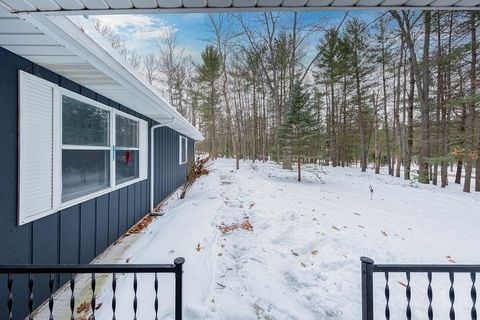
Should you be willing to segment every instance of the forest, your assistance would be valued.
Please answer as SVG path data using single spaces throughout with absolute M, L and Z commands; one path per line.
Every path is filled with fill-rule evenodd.
M 251 14 L 212 14 L 207 17 L 211 34 L 199 58 L 185 54 L 185 47 L 175 31 L 156 41 L 158 52 L 144 55 L 127 48 L 107 24 L 95 19 L 95 27 L 125 59 L 187 119 L 204 133 L 205 139 L 196 149 L 207 153 L 212 157 L 236 157 L 237 169 L 241 160 L 281 162 L 285 170 L 296 166 L 301 180 L 301 163 L 318 163 L 331 166 L 358 166 L 361 172 L 371 168 L 378 174 L 382 168 L 392 176 L 447 188 L 449 181 L 448 176 L 453 175 L 455 183 L 462 184 L 465 192 L 480 191 L 480 150 L 480 117 L 479 113 L 477 39 L 479 16 L 476 11 L 407 11 L 376 11 L 374 18 L 366 19 L 347 11 L 335 22 L 304 19 L 305 13 L 266 12 Z

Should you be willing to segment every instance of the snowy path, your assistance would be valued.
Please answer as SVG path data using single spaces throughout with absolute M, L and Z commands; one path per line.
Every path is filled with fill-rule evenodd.
M 445 190 L 431 186 L 411 187 L 401 179 L 361 172 L 355 168 L 326 168 L 321 172 L 313 166 L 304 171 L 304 182 L 296 183 L 296 172 L 283 170 L 273 163 L 261 164 L 241 163 L 240 171 L 234 171 L 234 160 L 219 159 L 210 167 L 211 173 L 196 183 L 184 200 L 171 199 L 164 208 L 165 216 L 156 219 L 143 234 L 124 238 L 122 245 L 129 247 L 120 256 L 130 263 L 166 263 L 178 256 L 186 257 L 184 279 L 185 319 L 360 319 L 360 256 L 365 255 L 380 263 L 480 263 L 480 194 L 463 194 L 459 186 L 452 186 Z M 153 286 L 151 278 L 141 277 L 139 285 L 139 319 L 153 319 Z M 412 275 L 414 315 L 425 319 L 426 293 L 426 277 Z M 391 277 L 392 313 L 399 312 L 398 318 L 404 317 L 404 275 Z M 160 314 L 162 319 L 172 317 L 172 276 L 161 277 Z M 120 319 L 131 318 L 131 279 L 124 277 L 118 285 Z M 434 277 L 434 310 L 445 312 L 448 308 L 448 282 L 445 276 Z M 460 276 L 456 281 L 457 294 L 456 305 L 458 309 L 469 304 L 469 282 Z M 239 229 L 223 234 L 217 226 L 243 222 L 247 216 L 254 230 Z M 105 303 L 97 312 L 97 319 L 109 318 L 110 295 L 107 291 L 98 298 Z M 378 314 L 382 314 L 384 279 L 380 274 L 376 279 Z M 374 199 L 370 201 L 369 185 L 374 187 Z M 457 313 L 458 318 L 466 318 L 466 314 Z M 109 260 L 107 251 L 104 260 Z

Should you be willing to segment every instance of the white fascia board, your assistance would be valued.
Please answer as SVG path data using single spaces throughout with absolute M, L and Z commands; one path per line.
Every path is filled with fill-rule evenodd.
M 202 134 L 185 119 L 181 114 L 155 93 L 153 88 L 140 79 L 118 53 L 113 50 L 107 50 L 96 41 L 103 41 L 103 39 L 93 39 L 91 35 L 97 32 L 88 29 L 89 35 L 79 27 L 81 17 L 53 16 L 49 16 L 38 14 L 19 14 L 20 17 L 33 24 L 48 36 L 59 42 L 75 54 L 87 60 L 91 65 L 111 78 L 125 88 L 131 90 L 140 98 L 144 100 L 159 111 L 159 118 L 149 115 L 154 120 L 165 118 L 165 112 L 170 117 L 175 118 L 177 125 L 180 124 L 185 131 L 184 133 L 193 139 L 198 141 L 204 139 Z M 90 22 L 84 18 L 81 25 L 82 28 L 91 28 Z

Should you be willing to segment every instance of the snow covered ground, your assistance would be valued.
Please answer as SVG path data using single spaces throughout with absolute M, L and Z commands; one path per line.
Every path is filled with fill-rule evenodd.
M 163 208 L 164 216 L 156 218 L 142 234 L 126 237 L 104 254 L 99 262 L 136 263 L 170 263 L 177 256 L 185 256 L 184 277 L 184 319 L 360 319 L 361 309 L 359 256 L 367 256 L 380 263 L 480 263 L 480 193 L 464 194 L 456 184 L 443 189 L 434 186 L 410 184 L 399 178 L 360 172 L 359 168 L 338 168 L 306 166 L 301 184 L 296 181 L 296 171 L 282 170 L 278 164 L 241 162 L 240 171 L 234 171 L 234 159 L 219 159 L 210 165 L 210 174 L 196 182 L 183 201 L 174 195 Z M 427 298 L 426 274 L 413 274 L 411 281 L 414 318 L 426 318 Z M 132 319 L 132 278 L 121 275 L 117 288 L 117 319 Z M 433 275 L 434 310 L 439 320 L 448 318 L 448 275 Z M 392 319 L 403 319 L 405 314 L 405 274 L 390 277 Z M 139 319 L 153 319 L 153 276 L 139 276 Z M 466 274 L 455 278 L 457 319 L 466 319 L 470 311 L 470 281 Z M 173 276 L 160 276 L 160 319 L 173 318 Z M 111 319 L 111 287 L 105 286 L 97 299 L 101 306 L 96 312 L 98 319 Z M 383 294 L 384 276 L 378 273 L 375 277 L 376 314 L 383 319 L 384 298 Z M 242 228 L 224 233 L 218 226 L 229 226 L 235 223 L 244 224 Z M 375 190 L 370 200 L 369 184 Z

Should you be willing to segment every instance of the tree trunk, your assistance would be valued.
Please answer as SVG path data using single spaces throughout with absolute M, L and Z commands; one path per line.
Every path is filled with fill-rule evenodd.
M 423 57 L 422 61 L 423 65 L 423 84 L 421 92 L 423 95 L 421 107 L 421 152 L 419 162 L 419 182 L 429 184 L 429 164 L 428 159 L 430 155 L 430 149 L 429 142 L 430 138 L 429 127 L 429 81 L 430 77 L 429 62 L 430 34 L 431 28 L 431 11 L 424 11 L 424 36 Z M 416 87 L 420 87 L 418 83 Z
M 382 77 L 383 97 L 384 121 L 385 139 L 386 153 L 388 169 L 388 173 L 393 176 L 392 155 L 390 145 L 389 125 L 388 121 L 387 100 L 386 77 L 386 58 L 385 45 L 383 40 L 382 42 Z
M 379 139 L 378 118 L 378 109 L 375 98 L 375 93 L 373 93 L 372 96 L 372 103 L 374 110 L 374 134 L 375 154 L 375 174 L 379 174 L 380 172 L 381 151 L 380 143 Z
M 400 57 L 396 76 L 397 78 L 397 83 L 395 89 L 395 98 L 396 104 L 395 102 L 394 117 L 394 122 L 396 129 L 395 136 L 397 146 L 396 155 L 396 165 L 395 176 L 400 177 L 401 164 L 403 163 L 404 150 L 403 144 L 402 129 L 400 123 L 400 118 L 399 114 L 400 110 L 400 102 L 401 78 L 402 64 L 404 60 L 404 43 L 403 36 L 401 36 Z
M 337 137 L 336 130 L 335 104 L 334 87 L 334 85 L 332 77 L 330 79 L 330 91 L 331 95 L 330 108 L 330 143 L 330 158 L 332 162 L 332 166 L 335 167 L 337 166 L 337 150 L 336 141 Z
M 412 27 L 408 11 L 402 11 L 403 20 L 397 11 L 391 11 L 392 16 L 396 19 L 401 30 L 405 38 L 406 45 L 409 51 L 411 60 L 410 61 L 415 78 L 415 82 L 419 99 L 421 112 L 421 143 L 419 163 L 419 182 L 424 183 L 429 183 L 429 167 L 428 160 L 430 151 L 429 148 L 429 96 L 428 92 L 429 86 L 429 54 L 430 42 L 431 20 L 431 11 L 423 11 L 424 19 L 424 35 L 423 56 L 422 63 L 423 67 L 421 69 L 416 56 L 414 42 L 412 38 Z
M 300 156 L 297 160 L 297 171 L 298 177 L 297 175 L 298 182 L 301 182 L 301 160 Z
M 465 130 L 467 113 L 466 103 L 462 103 L 462 112 L 460 124 L 460 130 L 459 128 L 461 138 L 460 143 L 459 142 L 461 148 L 464 148 L 465 144 Z M 461 183 L 463 164 L 464 155 L 459 155 L 460 158 L 457 161 L 457 163 L 455 181 L 456 184 L 461 184 Z M 460 96 L 464 96 L 463 83 L 462 71 L 459 67 L 459 90 Z
M 477 150 L 477 159 L 476 164 L 475 181 L 475 190 L 476 192 L 480 192 L 480 134 L 479 136 L 479 140 Z
M 407 137 L 406 152 L 404 174 L 404 180 L 411 180 L 411 170 L 413 147 L 413 121 L 414 105 L 414 101 L 415 79 L 413 69 L 412 57 L 409 57 L 410 75 L 408 96 L 408 100 L 407 131 Z
M 473 165 L 474 139 L 475 117 L 476 105 L 474 101 L 469 103 L 467 122 L 466 125 L 466 134 L 465 138 L 466 156 L 465 179 L 463 191 L 466 192 L 470 192 L 471 181 Z M 475 12 L 471 11 L 470 14 L 471 50 L 470 77 L 470 90 L 469 95 L 473 98 L 476 94 L 476 61 L 477 57 L 476 30 L 476 25 Z

